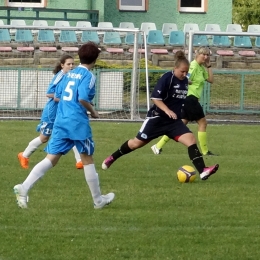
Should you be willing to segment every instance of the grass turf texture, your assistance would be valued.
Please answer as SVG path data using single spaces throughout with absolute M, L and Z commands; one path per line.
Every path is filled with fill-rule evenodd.
M 47 173 L 42 180 L 37 183 L 30 193 L 29 210 L 22 210 L 17 207 L 12 189 L 14 185 L 23 181 L 30 171 L 19 168 L 17 153 L 23 150 L 31 139 L 38 134 L 34 130 L 38 122 L 20 121 L 1 121 L 0 126 L 1 160 L 0 168 L 1 172 L 0 191 L 1 200 L 0 217 L 0 260 L 33 259 L 67 260 L 96 259 L 100 260 L 125 259 L 190 259 L 194 260 L 225 259 L 260 259 L 259 215 L 260 207 L 258 198 L 260 178 L 259 169 L 259 148 L 257 142 L 259 135 L 259 126 L 225 125 L 208 125 L 209 148 L 220 157 L 209 157 L 205 159 L 207 166 L 219 162 L 220 170 L 207 181 L 200 181 L 198 175 L 195 182 L 182 184 L 177 181 L 176 172 L 179 167 L 186 164 L 191 165 L 185 146 L 170 141 L 163 149 L 163 154 L 155 157 L 150 148 L 157 140 L 139 150 L 119 159 L 108 171 L 102 171 L 101 164 L 104 158 L 109 155 L 127 139 L 134 137 L 141 125 L 140 123 L 118 123 L 96 122 L 91 123 L 96 144 L 95 163 L 100 177 L 102 192 L 106 193 L 112 191 L 116 193 L 116 199 L 112 204 L 102 210 L 94 210 L 89 191 L 86 185 L 82 170 L 76 170 L 74 156 L 71 152 L 61 159 L 58 165 Z M 45 156 L 44 145 L 30 158 L 30 169 Z M 197 130 L 196 125 L 190 125 L 195 134 Z

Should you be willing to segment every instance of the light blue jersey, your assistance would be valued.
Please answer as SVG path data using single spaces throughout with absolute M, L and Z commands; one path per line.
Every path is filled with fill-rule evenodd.
M 53 130 L 53 138 L 67 139 L 74 140 L 79 140 L 84 141 L 92 137 L 91 127 L 90 126 L 86 108 L 81 105 L 80 100 L 83 100 L 90 103 L 94 97 L 95 93 L 95 85 L 96 77 L 85 67 L 81 65 L 72 70 L 65 75 L 63 79 L 59 85 L 56 89 L 55 94 L 56 97 L 60 98 Z
M 55 120 L 58 104 L 59 103 L 54 101 L 54 98 L 49 98 L 42 112 L 41 121 L 39 125 L 37 126 L 36 130 L 42 134 L 46 136 L 50 136 L 52 132 L 53 126 Z M 65 73 L 61 70 L 54 76 L 47 90 L 46 94 L 54 94 L 57 86 L 62 79 Z

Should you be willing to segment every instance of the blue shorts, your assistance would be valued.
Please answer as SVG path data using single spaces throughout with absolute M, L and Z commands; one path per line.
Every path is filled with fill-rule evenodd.
M 44 150 L 49 154 L 60 154 L 64 155 L 70 151 L 75 145 L 79 153 L 83 153 L 89 155 L 93 155 L 94 151 L 94 142 L 91 137 L 83 141 L 81 140 L 62 139 L 58 138 L 52 137 L 49 141 L 46 148 Z
M 42 122 L 39 124 L 38 125 L 36 129 L 36 131 L 41 133 L 42 135 L 47 136 L 51 136 L 53 128 L 53 123 L 44 122 Z

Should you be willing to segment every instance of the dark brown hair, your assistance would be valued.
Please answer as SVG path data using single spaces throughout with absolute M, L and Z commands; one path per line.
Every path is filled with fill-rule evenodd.
M 53 74 L 57 74 L 60 70 L 62 70 L 61 64 L 65 64 L 66 60 L 69 59 L 73 59 L 73 57 L 69 55 L 65 54 L 67 55 L 64 55 L 62 56 L 57 64 L 53 70 Z
M 81 65 L 82 64 L 90 64 L 92 63 L 98 58 L 99 54 L 101 51 L 98 47 L 94 42 L 89 42 L 83 45 L 82 45 L 78 51 L 78 53 Z
M 176 52 L 174 56 L 175 64 L 173 65 L 177 68 L 179 67 L 181 63 L 184 63 L 189 66 L 190 64 L 183 51 L 180 50 Z

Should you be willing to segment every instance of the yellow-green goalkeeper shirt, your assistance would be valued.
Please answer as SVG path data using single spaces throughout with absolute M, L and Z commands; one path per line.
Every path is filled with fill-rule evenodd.
M 189 79 L 192 83 L 192 84 L 188 86 L 188 91 L 187 96 L 192 95 L 197 96 L 195 97 L 200 98 L 202 93 L 203 87 L 205 82 L 208 78 L 208 72 L 204 66 L 203 65 L 199 65 L 196 60 L 193 60 L 190 64 L 189 72 L 190 76 Z

